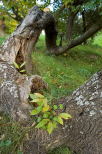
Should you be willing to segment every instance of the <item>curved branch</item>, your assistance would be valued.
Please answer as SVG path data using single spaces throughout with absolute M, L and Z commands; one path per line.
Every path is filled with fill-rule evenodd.
M 67 46 L 61 47 L 53 48 L 53 50 L 49 51 L 53 54 L 58 55 L 63 54 L 63 53 L 68 51 L 70 49 L 74 47 L 79 45 L 84 42 L 89 38 L 100 30 L 102 29 L 102 25 L 100 24 L 95 24 L 91 26 L 89 30 L 88 30 L 82 35 L 74 40 L 72 40 Z

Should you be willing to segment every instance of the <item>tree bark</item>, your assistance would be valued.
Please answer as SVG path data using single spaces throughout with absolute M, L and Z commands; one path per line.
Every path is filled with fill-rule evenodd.
M 15 31 L 7 40 L 3 45 L 0 50 L 0 58 L 5 61 L 9 62 L 11 65 L 14 61 L 15 62 L 18 64 L 20 64 L 26 61 L 26 70 L 28 74 L 30 74 L 32 73 L 32 69 L 31 54 L 37 41 L 42 30 L 45 29 L 46 36 L 46 44 L 49 51 L 56 47 L 57 32 L 55 26 L 55 22 L 54 18 L 51 13 L 41 11 L 37 6 L 36 6 L 32 8 L 29 13 Z
M 22 119 L 22 116 L 27 118 L 26 114 L 26 111 L 24 112 L 23 110 L 27 110 L 23 108 L 29 108 L 28 101 L 28 97 L 32 89 L 36 89 L 35 84 L 35 82 L 41 82 L 41 89 L 45 88 L 46 89 L 47 88 L 46 83 L 43 83 L 43 80 L 38 76 L 33 76 L 29 77 L 26 75 L 22 75 L 18 72 L 16 70 L 12 64 L 15 62 L 18 64 L 22 64 L 25 60 L 26 64 L 25 68 L 28 75 L 32 73 L 32 69 L 31 54 L 39 36 L 43 28 L 44 24 L 48 22 L 48 20 L 46 16 L 47 13 L 42 12 L 37 6 L 34 6 L 30 11 L 23 21 L 17 28 L 13 34 L 7 39 L 1 47 L 0 50 L 0 87 L 1 85 L 0 94 L 0 98 L 1 96 L 0 102 L 1 110 L 7 112 L 5 113 L 9 113 L 12 117 L 14 119 L 19 118 L 17 119 Z M 18 110 L 22 114 L 21 118 L 18 115 Z M 42 20 L 42 16 L 43 18 L 45 17 L 45 20 Z M 24 105 L 21 104 L 25 103 L 24 104 Z
M 59 146 L 64 144 L 65 145 L 70 148 L 75 152 L 79 154 L 101 154 L 102 152 L 102 81 L 102 71 L 93 75 L 89 80 L 89 81 L 76 90 L 74 91 L 72 95 L 58 101 L 57 103 L 63 103 L 65 107 L 64 113 L 65 112 L 69 113 L 72 115 L 72 119 L 65 121 L 65 122 L 64 126 L 60 126 L 50 135 L 49 135 L 45 132 L 39 129 L 39 130 L 36 129 L 31 133 L 30 140 L 28 140 L 27 145 L 24 142 L 25 151 L 26 149 L 25 154 L 28 154 L 30 150 L 30 154 L 33 154 L 34 149 L 31 145 L 35 142 L 37 146 L 38 150 L 37 154 L 44 153 L 42 152 L 47 153 L 47 149 L 52 149 Z
M 102 29 L 101 20 L 94 24 L 84 33 L 82 33 L 84 34 L 80 36 L 74 40 L 70 41 L 66 46 L 61 47 L 56 45 L 57 33 L 56 27 L 54 19 L 53 19 L 51 23 L 50 21 L 50 27 L 48 23 L 48 27 L 46 24 L 45 33 L 46 31 L 46 37 L 45 35 L 46 39 L 46 45 L 48 50 L 50 54 L 59 55 L 63 54 L 63 53 L 68 51 L 70 49 L 81 44 L 91 37 L 100 30 Z M 53 28 L 53 33 L 52 31 Z M 52 16 L 51 18 L 53 18 Z
M 82 14 L 82 18 L 83 24 L 82 25 L 83 29 L 82 32 L 85 33 L 87 29 L 86 28 L 86 21 L 85 14 L 85 10 L 82 10 L 84 11 L 80 14 Z M 84 41 L 84 44 L 87 44 L 87 41 Z
M 70 8 L 69 12 L 69 16 L 67 20 L 67 24 L 66 37 L 66 38 L 69 43 L 72 39 L 72 35 L 73 29 L 74 20 L 78 12 L 79 11 L 73 12 Z
M 82 154 L 101 154 L 102 152 L 102 93 L 102 71 L 93 75 L 89 80 L 89 81 L 75 91 L 74 91 L 72 95 L 58 101 L 57 103 L 64 103 L 64 112 L 70 113 L 72 115 L 72 119 L 65 121 L 65 124 L 63 126 L 59 126 L 51 135 L 44 131 L 39 129 L 33 129 L 29 134 L 29 139 L 25 139 L 22 150 L 26 154 L 34 154 L 34 152 L 37 154 L 46 154 L 48 150 L 63 144 L 71 148 L 74 152 Z M 35 92 L 33 90 L 35 85 L 34 82 L 36 78 L 43 82 L 39 76 L 31 76 L 23 75 L 16 71 L 12 64 L 15 60 L 19 63 L 23 61 L 29 62 L 28 57 L 30 55 L 33 48 L 42 29 L 45 29 L 46 33 L 47 41 L 49 49 L 52 51 L 52 46 L 54 46 L 54 51 L 56 47 L 57 48 L 55 43 L 50 41 L 49 35 L 53 33 L 47 31 L 49 26 L 55 27 L 55 25 L 53 16 L 49 13 L 45 13 L 39 10 L 39 8 L 35 6 L 29 13 L 21 24 L 16 30 L 9 38 L 4 44 L 1 48 L 0 55 L 0 112 L 4 112 L 9 114 L 14 120 L 28 122 L 30 120 L 29 115 L 29 111 L 31 110 L 31 106 L 28 103 L 28 97 L 31 92 Z M 100 29 L 100 25 L 94 25 L 84 36 L 71 44 L 70 45 L 70 49 L 74 44 L 79 44 L 82 40 L 88 38 L 92 34 Z M 51 36 L 57 36 L 56 28 L 54 29 L 55 33 Z M 44 83 L 42 88 L 45 87 Z M 68 49 L 68 45 L 66 49 Z M 53 30 L 49 29 L 51 31 Z M 48 44 L 51 43 L 51 45 Z
M 39 36 L 41 32 L 41 30 L 40 28 L 36 28 L 35 26 L 37 22 L 41 17 L 43 13 L 42 11 L 38 10 L 38 8 L 34 7 L 25 18 L 22 23 L 18 26 L 14 33 L 11 35 L 3 45 L 1 48 L 0 57 L 1 59 L 6 61 L 10 63 L 11 64 L 13 64 L 13 62 L 17 62 L 15 63 L 20 64 L 26 61 L 26 70 L 28 74 L 31 74 L 32 70 L 31 53 L 33 50 Z

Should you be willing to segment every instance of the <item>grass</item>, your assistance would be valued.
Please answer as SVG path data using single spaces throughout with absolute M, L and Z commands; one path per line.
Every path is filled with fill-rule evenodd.
M 100 34 L 95 37 L 95 38 L 92 45 L 87 45 L 79 46 L 73 49 L 72 49 L 67 53 L 60 56 L 50 56 L 46 54 L 45 42 L 44 41 L 44 36 L 39 37 L 39 42 L 37 43 L 36 48 L 32 55 L 32 59 L 34 64 L 34 68 L 36 65 L 37 71 L 37 73 L 42 76 L 44 80 L 48 83 L 49 87 L 49 91 L 45 94 L 48 98 L 49 100 L 56 99 L 57 99 L 64 96 L 70 95 L 72 92 L 74 90 L 88 80 L 91 75 L 100 70 L 101 70 L 102 66 L 102 48 L 101 41 L 102 35 Z M 3 115 L 3 119 L 0 122 L 0 139 L 4 133 L 4 138 L 0 140 L 0 154 L 9 154 L 13 152 L 15 154 L 21 153 L 20 151 L 20 147 L 19 142 L 20 144 L 23 139 L 23 131 L 17 123 L 12 123 L 9 118 L 4 116 Z M 72 152 L 66 147 L 60 147 L 55 149 L 51 152 L 48 153 L 50 154 L 71 154 Z M 5 39 L 5 37 L 1 37 L 0 40 L 0 45 Z M 4 122 L 6 125 L 2 126 Z M 11 125 L 8 125 L 8 123 L 11 123 Z
M 5 36 L 0 37 L 0 45 L 4 42 L 7 37 L 7 35 Z
M 48 153 L 49 154 L 72 154 L 72 153 L 68 148 L 63 145 L 64 146 L 62 146 L 58 148 L 56 148 Z
M 102 32 L 99 32 L 95 37 L 93 41 L 93 45 L 99 46 L 102 47 Z
M 21 127 L 18 123 L 15 122 L 15 123 L 8 118 L 8 117 L 4 115 L 0 115 L 0 154 L 19 154 L 20 150 L 20 146 L 22 145 L 22 141 L 24 137 L 23 135 L 23 131 Z
M 89 77 L 97 71 L 99 71 L 102 67 L 102 51 L 101 47 L 92 46 L 92 45 L 83 46 L 79 46 L 71 50 L 67 53 L 60 56 L 50 56 L 46 54 L 46 49 L 44 49 L 44 46 L 42 51 L 42 47 L 44 43 L 44 39 L 41 38 L 42 43 L 40 42 L 38 42 L 37 46 L 36 51 L 33 52 L 32 57 L 34 63 L 38 69 L 39 74 L 43 77 L 44 80 L 48 83 L 49 87 L 49 91 L 47 94 L 49 97 L 54 98 L 58 98 L 71 94 L 73 91 L 74 90 L 81 85 L 87 80 L 89 79 Z

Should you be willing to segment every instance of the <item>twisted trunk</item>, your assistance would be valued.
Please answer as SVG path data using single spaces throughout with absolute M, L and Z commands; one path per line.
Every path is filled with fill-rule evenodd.
M 102 70 L 101 72 L 94 74 L 90 80 L 86 83 L 75 91 L 74 91 L 72 95 L 63 99 L 58 101 L 57 103 L 63 103 L 65 107 L 63 111 L 70 113 L 73 118 L 65 122 L 65 126 L 59 126 L 50 136 L 44 131 L 36 129 L 32 130 L 29 134 L 29 139 L 26 139 L 22 149 L 25 154 L 34 154 L 34 152 L 37 154 L 43 153 L 43 154 L 47 153 L 47 150 L 58 146 L 64 144 L 71 148 L 75 152 L 83 154 L 101 154 L 102 152 L 102 104 Z M 50 48 L 52 52 L 52 48 L 54 45 L 54 50 L 57 48 L 55 43 L 52 41 L 50 41 L 50 33 L 54 38 L 54 34 L 56 37 L 57 35 L 56 27 L 54 30 L 56 32 L 52 34 L 52 28 L 50 28 L 50 32 L 48 32 L 48 27 L 53 26 L 55 27 L 55 24 L 53 16 L 49 13 L 45 13 L 42 11 L 40 11 L 38 7 L 34 7 L 29 13 L 21 24 L 16 30 L 4 44 L 1 48 L 0 55 L 0 112 L 5 112 L 9 114 L 13 119 L 18 121 L 22 120 L 24 121 L 29 120 L 28 112 L 31 110 L 31 106 L 28 103 L 28 96 L 35 84 L 33 82 L 36 77 L 41 81 L 41 78 L 37 76 L 33 76 L 29 77 L 26 75 L 20 75 L 12 65 L 12 63 L 16 60 L 17 63 L 21 63 L 22 61 L 26 61 L 27 65 L 26 66 L 27 71 L 29 72 L 28 64 L 30 59 L 28 58 L 32 51 L 33 47 L 35 44 L 42 29 L 45 29 L 46 33 L 46 41 L 48 44 L 49 50 Z M 90 29 L 90 33 L 87 32 L 83 37 L 84 39 L 99 29 L 101 27 L 98 25 L 94 25 L 93 29 Z M 78 45 L 82 41 L 80 37 L 77 41 Z M 74 40 L 71 46 L 70 44 L 70 48 L 77 43 Z

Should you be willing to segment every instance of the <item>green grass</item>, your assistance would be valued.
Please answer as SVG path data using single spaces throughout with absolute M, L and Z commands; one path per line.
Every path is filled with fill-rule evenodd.
M 7 35 L 5 36 L 0 37 L 0 45 L 4 42 L 7 37 Z
M 93 46 L 94 45 L 102 47 L 102 32 L 99 32 L 95 37 L 93 42 Z
M 15 122 L 15 123 L 11 120 L 7 116 L 3 115 L 0 114 L 0 154 L 19 154 L 20 150 L 20 145 L 21 147 L 24 136 L 23 134 L 24 130 L 21 128 L 20 124 L 19 124 Z
M 46 54 L 46 50 L 45 45 L 44 36 L 39 37 L 39 41 L 36 46 L 35 50 L 32 55 L 32 59 L 34 64 L 34 68 L 36 66 L 37 70 L 37 74 L 41 75 L 46 82 L 48 83 L 49 87 L 49 89 L 47 93 L 45 93 L 49 100 L 56 99 L 57 99 L 64 96 L 70 95 L 73 91 L 74 90 L 88 80 L 91 75 L 100 70 L 101 70 L 102 66 L 102 54 L 101 41 L 102 35 L 97 35 L 94 40 L 93 45 L 87 45 L 79 46 L 68 51 L 68 53 L 60 56 L 50 56 Z M 23 137 L 22 134 L 23 134 L 22 127 L 21 129 L 17 123 L 13 124 L 13 123 L 9 126 L 7 125 L 0 127 L 0 138 L 3 133 L 5 135 L 4 139 L 0 140 L 0 150 L 1 154 L 8 154 L 12 152 L 13 151 L 18 154 L 17 151 L 19 151 L 19 143 L 21 143 Z M 48 153 L 50 154 L 71 154 L 72 152 L 66 147 L 60 147 L 55 149 L 51 152 Z M 10 119 L 4 116 L 0 122 L 1 126 L 4 122 L 6 124 L 10 122 L 11 122 Z M 1 37 L 3 38 L 0 38 L 0 45 L 5 39 L 5 37 Z
M 6 37 L 0 37 L 0 44 L 2 44 L 4 42 L 5 38 Z
M 89 77 L 97 71 L 99 71 L 102 67 L 102 49 L 99 47 L 91 46 L 93 45 L 87 46 L 80 46 L 75 48 L 71 50 L 66 54 L 59 56 L 50 56 L 46 54 L 46 49 L 43 48 L 43 52 L 42 49 L 41 47 L 40 49 L 41 43 L 42 42 L 39 42 L 37 48 L 39 48 L 39 50 L 35 52 L 33 52 L 32 57 L 34 64 L 37 66 L 38 70 L 39 73 L 48 84 L 49 86 L 49 91 L 48 93 L 49 97 L 55 98 L 59 98 L 70 94 L 78 87 L 84 83 L 85 81 L 89 79 Z M 44 44 L 44 40 L 43 39 L 42 44 Z M 40 47 L 39 44 L 40 43 Z
M 60 146 L 62 147 L 56 148 L 53 150 L 47 153 L 50 154 L 72 154 L 72 152 L 66 147 L 64 146 Z

